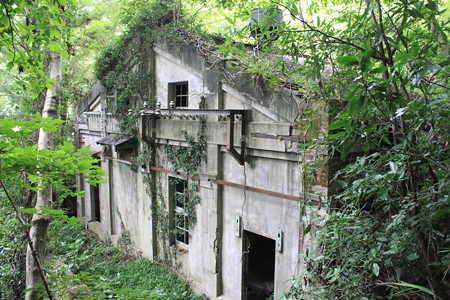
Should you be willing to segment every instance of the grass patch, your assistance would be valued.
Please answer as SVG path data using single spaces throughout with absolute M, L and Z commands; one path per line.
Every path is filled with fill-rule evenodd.
M 62 299 L 165 299 L 169 300 L 186 299 L 204 299 L 204 297 L 193 293 L 188 284 L 174 273 L 164 266 L 152 263 L 146 259 L 127 254 L 109 244 L 103 243 L 94 237 L 92 233 L 82 230 L 82 226 L 73 226 L 65 224 L 61 221 L 55 220 L 51 226 L 49 233 L 49 255 L 47 259 L 50 279 L 54 291 Z
M 127 261 L 112 265 L 96 270 L 96 273 L 112 280 L 117 283 L 117 287 L 122 288 L 129 288 L 139 290 L 144 290 L 151 287 L 161 295 L 161 299 L 201 299 L 201 298 L 193 294 L 190 289 L 189 285 L 178 278 L 177 275 L 171 272 L 164 267 L 151 263 L 146 259 L 141 259 L 134 261 Z

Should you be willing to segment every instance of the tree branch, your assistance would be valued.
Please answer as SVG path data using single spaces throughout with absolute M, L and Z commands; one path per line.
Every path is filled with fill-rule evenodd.
M 304 32 L 309 30 L 310 31 L 318 33 L 323 36 L 331 40 L 333 40 L 341 44 L 349 45 L 350 46 L 357 49 L 357 50 L 365 52 L 364 51 L 366 50 L 364 48 L 353 43 L 334 36 L 332 36 L 318 29 L 313 27 L 307 22 L 302 19 L 298 16 L 293 13 L 291 9 L 284 4 L 276 2 L 277 1 L 271 1 L 274 3 L 280 6 L 281 6 L 288 11 L 293 17 L 299 21 L 305 26 L 309 29 L 307 30 L 302 30 L 297 32 Z M 295 32 L 297 31 L 293 31 L 291 32 Z
M 0 179 L 0 184 L 11 206 L 15 212 L 17 218 L 21 224 L 26 235 L 27 241 L 28 239 L 28 244 L 30 247 L 33 257 L 37 264 L 42 281 L 47 294 L 50 300 L 54 300 L 55 299 L 52 294 L 48 283 L 46 279 L 45 272 L 43 267 L 37 256 L 37 253 L 35 249 L 31 238 L 29 234 L 29 229 L 28 231 L 27 223 L 25 222 L 20 214 L 19 210 L 15 204 L 14 204 L 13 200 L 8 191 L 3 181 L 3 180 Z

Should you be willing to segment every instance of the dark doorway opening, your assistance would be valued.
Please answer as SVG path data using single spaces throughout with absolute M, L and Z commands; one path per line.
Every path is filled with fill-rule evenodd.
M 271 297 L 274 293 L 275 265 L 275 241 L 252 232 L 244 231 L 243 268 L 243 299 L 248 300 L 262 300 Z
M 101 222 L 101 218 L 100 199 L 100 189 L 99 184 L 95 184 L 97 185 L 91 185 L 89 186 L 91 203 L 91 220 Z M 94 164 L 100 169 L 101 167 L 100 162 Z
M 77 215 L 77 206 L 76 197 L 72 196 L 68 196 L 62 201 L 61 208 L 66 211 L 66 215 L 69 217 L 76 217 Z M 55 200 L 56 198 L 58 196 L 55 196 Z M 1 300 L 1 296 L 0 298 Z
M 90 196 L 93 198 L 94 210 L 94 221 L 98 221 L 99 222 L 101 221 L 100 204 L 100 199 L 99 186 L 98 184 L 94 186 L 91 186 L 92 195 Z

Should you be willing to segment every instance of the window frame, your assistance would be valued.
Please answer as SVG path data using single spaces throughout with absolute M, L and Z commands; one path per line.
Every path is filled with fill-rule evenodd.
M 168 176 L 169 186 L 169 198 L 170 220 L 170 238 L 172 244 L 183 245 L 184 247 L 188 247 L 190 242 L 189 229 L 188 225 L 189 223 L 188 217 L 185 212 L 186 202 L 189 201 L 185 192 L 188 186 L 188 180 L 184 178 L 174 177 Z M 184 199 L 184 203 L 180 203 L 180 199 Z M 178 219 L 181 215 L 183 219 Z M 177 223 L 181 220 L 181 224 Z
M 175 107 L 178 108 L 187 108 L 189 105 L 189 82 L 187 81 L 181 81 L 179 82 L 173 82 L 169 83 L 168 88 L 168 107 L 170 107 L 170 103 L 173 101 L 175 103 Z

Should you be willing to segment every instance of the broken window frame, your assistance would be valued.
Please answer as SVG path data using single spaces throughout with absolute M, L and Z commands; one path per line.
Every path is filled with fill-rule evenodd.
M 170 195 L 169 200 L 170 201 L 169 206 L 171 214 L 171 236 L 172 243 L 180 244 L 184 246 L 189 246 L 189 230 L 188 225 L 189 223 L 188 216 L 185 209 L 187 201 L 190 201 L 186 192 L 188 185 L 188 180 L 176 177 L 169 177 L 169 191 Z

